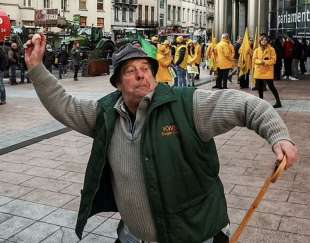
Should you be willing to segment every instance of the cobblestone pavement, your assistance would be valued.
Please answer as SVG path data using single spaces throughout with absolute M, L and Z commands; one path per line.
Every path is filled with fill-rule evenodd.
M 92 139 L 73 131 L 43 140 L 5 154 L 0 155 L 0 242 L 24 242 L 28 243 L 45 242 L 77 242 L 74 229 L 84 174 L 91 146 Z M 282 81 L 276 82 L 284 107 L 278 110 L 289 127 L 292 138 L 299 146 L 301 157 L 299 163 L 293 168 L 285 172 L 278 182 L 272 186 L 252 218 L 241 238 L 240 242 L 270 242 L 275 243 L 310 242 L 310 124 L 310 80 L 303 81 Z M 228 205 L 229 213 L 233 231 L 238 226 L 263 183 L 272 170 L 274 157 L 269 145 L 253 132 L 246 129 L 237 127 L 231 131 L 216 138 L 216 142 L 221 162 L 221 178 L 224 184 Z M 14 141 L 19 133 L 21 138 L 29 132 L 34 137 L 51 130 L 56 122 L 45 110 L 38 101 L 31 85 L 7 86 L 8 104 L 0 107 L 1 122 L 0 127 L 0 145 L 6 146 L 4 141 L 9 140 Z M 102 213 L 91 218 L 86 228 L 82 242 L 114 242 L 116 235 L 116 227 L 120 217 L 118 213 Z M 97 98 L 113 90 L 106 77 L 84 78 L 77 82 L 66 80 L 62 81 L 68 91 L 82 98 Z M 270 92 L 266 92 L 266 99 L 272 103 L 273 98 Z M 213 86 L 212 82 L 200 87 L 209 89 Z M 229 88 L 237 88 L 237 83 L 229 84 Z M 256 95 L 254 91 L 245 90 Z

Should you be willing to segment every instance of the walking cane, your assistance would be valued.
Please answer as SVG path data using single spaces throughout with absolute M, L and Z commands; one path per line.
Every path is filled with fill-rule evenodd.
M 259 204 L 263 198 L 271 183 L 275 183 L 279 177 L 283 172 L 287 163 L 285 155 L 283 159 L 280 163 L 277 163 L 272 175 L 267 178 L 264 184 L 256 197 L 251 206 L 244 217 L 241 223 L 235 232 L 230 240 L 230 243 L 237 243 L 238 240 L 242 232 L 246 226 L 252 215 L 257 208 Z

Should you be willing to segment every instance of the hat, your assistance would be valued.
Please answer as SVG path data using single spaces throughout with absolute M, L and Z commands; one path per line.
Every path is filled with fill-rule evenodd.
M 135 47 L 131 44 L 128 44 L 124 46 L 124 47 L 113 53 L 112 58 L 112 64 L 114 69 L 113 72 L 112 76 L 110 77 L 110 81 L 113 86 L 116 87 L 117 82 L 117 78 L 118 80 L 120 74 L 121 68 L 127 61 L 135 59 L 146 59 L 150 62 L 153 75 L 155 76 L 158 70 L 158 63 L 156 59 L 150 57 L 140 48 Z

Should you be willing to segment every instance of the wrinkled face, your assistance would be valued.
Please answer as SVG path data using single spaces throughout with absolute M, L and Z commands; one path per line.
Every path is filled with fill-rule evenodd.
M 117 87 L 122 93 L 122 95 L 125 101 L 133 102 L 137 102 L 139 103 L 142 98 L 155 89 L 156 85 L 155 79 L 152 73 L 151 65 L 147 59 L 135 59 L 133 60 L 129 60 L 121 69 L 120 80 L 117 85 Z

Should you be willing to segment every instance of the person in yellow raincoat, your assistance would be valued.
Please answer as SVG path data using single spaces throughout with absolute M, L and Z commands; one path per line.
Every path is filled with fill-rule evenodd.
M 156 58 L 159 64 L 158 72 L 157 73 L 156 77 L 156 81 L 160 83 L 165 83 L 170 84 L 172 83 L 174 79 L 169 68 L 172 62 L 172 58 L 170 45 L 168 41 L 164 41 L 162 44 L 158 45 L 158 49 L 157 53 Z
M 274 66 L 276 62 L 276 53 L 273 47 L 268 44 L 268 39 L 266 35 L 260 35 L 259 46 L 254 52 L 253 57 L 253 64 L 255 65 L 254 70 L 254 80 L 255 78 L 260 99 L 263 99 L 264 86 L 264 82 L 266 82 L 269 88 L 273 94 L 277 102 L 274 104 L 274 108 L 278 108 L 282 106 L 278 92 L 273 83 L 274 77 Z
M 193 55 L 194 62 L 194 66 L 195 64 L 198 70 L 198 74 L 195 77 L 196 80 L 199 80 L 200 76 L 200 66 L 202 58 L 201 51 L 202 53 L 202 48 L 200 44 L 197 40 L 193 40 L 194 52 L 194 57 Z
M 187 52 L 188 56 L 187 61 L 187 82 L 188 86 L 194 86 L 194 81 L 195 77 L 198 73 L 198 70 L 195 64 L 195 47 L 193 41 L 190 39 L 189 39 L 186 44 L 187 44 Z
M 210 42 L 208 47 L 206 51 L 206 55 L 208 62 L 208 67 L 210 70 L 210 75 L 212 75 L 212 73 L 215 73 L 217 69 L 216 64 L 216 53 L 215 49 L 217 44 L 216 42 L 216 38 L 213 38 L 211 42 Z
M 234 56 L 235 52 L 234 47 L 231 42 L 227 33 L 223 33 L 221 41 L 216 45 L 215 51 L 216 49 L 216 61 L 218 69 L 218 76 L 216 80 L 216 85 L 211 88 L 227 89 L 227 82 L 228 78 L 229 70 L 234 67 L 235 63 Z

